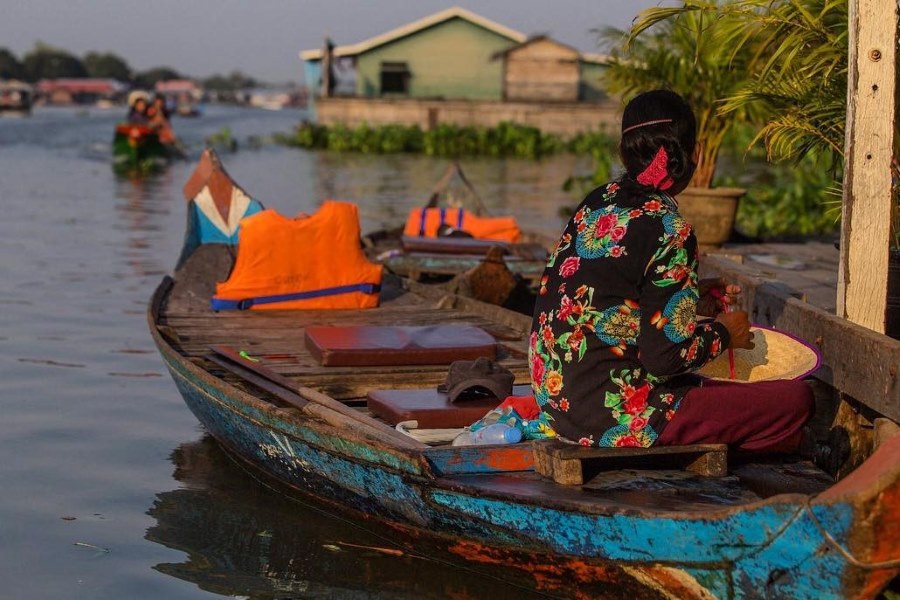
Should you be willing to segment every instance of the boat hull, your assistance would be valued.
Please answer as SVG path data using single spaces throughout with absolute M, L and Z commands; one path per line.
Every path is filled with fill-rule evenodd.
M 411 539 L 439 539 L 450 554 L 486 568 L 530 576 L 536 589 L 589 598 L 583 594 L 587 585 L 614 586 L 613 596 L 647 597 L 658 595 L 678 598 L 848 598 L 874 597 L 866 590 L 880 590 L 893 572 L 857 570 L 823 535 L 823 528 L 835 539 L 849 545 L 853 524 L 860 518 L 852 502 L 810 504 L 807 496 L 783 495 L 749 506 L 732 507 L 707 514 L 645 514 L 614 506 L 590 514 L 467 491 L 467 479 L 532 466 L 520 456 L 518 465 L 510 465 L 508 453 L 498 460 L 467 464 L 463 456 L 367 445 L 335 426 L 296 415 L 295 411 L 254 402 L 247 394 L 185 361 L 157 336 L 160 353 L 187 405 L 204 426 L 230 452 L 267 476 L 299 494 L 402 530 Z M 633 596 L 637 584 L 645 596 Z
M 134 170 L 152 170 L 160 168 L 167 164 L 171 156 L 170 149 L 160 141 L 158 134 L 146 126 L 121 124 L 116 127 L 113 142 L 113 159 L 115 168 Z

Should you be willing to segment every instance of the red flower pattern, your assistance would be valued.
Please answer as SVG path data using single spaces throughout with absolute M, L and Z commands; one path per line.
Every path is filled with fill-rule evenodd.
M 596 332 L 609 324 L 609 319 L 626 320 L 618 325 L 632 327 L 633 337 L 649 335 L 653 344 L 641 346 L 646 355 L 665 343 L 671 321 L 664 317 L 654 296 L 647 296 L 646 304 L 639 285 L 632 297 L 642 302 L 621 299 L 625 282 L 615 277 L 624 269 L 644 270 L 646 285 L 656 285 L 655 290 L 670 294 L 688 286 L 670 284 L 696 281 L 696 260 L 690 226 L 679 216 L 677 204 L 664 193 L 638 197 L 630 190 L 621 190 L 617 184 L 610 184 L 597 195 L 588 197 L 559 241 L 542 279 L 540 293 L 550 296 L 539 299 L 529 358 L 532 383 L 539 401 L 560 426 L 560 433 L 586 446 L 605 445 L 635 448 L 654 444 L 660 427 L 673 416 L 683 390 L 667 388 L 667 379 L 654 377 L 634 362 L 642 359 L 639 347 L 622 344 L 609 348 L 615 353 L 599 352 Z M 698 359 L 721 352 L 721 344 L 713 330 L 698 329 L 693 340 L 680 344 L 676 354 L 691 369 Z M 637 243 L 625 250 L 627 240 L 645 235 L 648 245 L 655 242 L 662 217 L 666 233 L 648 264 L 644 260 L 647 244 Z M 628 321 L 628 314 L 644 309 L 643 323 L 650 316 L 649 331 L 638 327 L 639 320 Z M 566 422 L 574 413 L 585 422 L 580 427 Z M 668 260 L 676 248 L 686 255 L 677 261 Z M 684 331 L 691 329 L 692 319 L 684 318 Z M 592 386 L 581 382 L 598 379 L 599 384 Z M 588 419 L 588 404 L 597 408 Z M 624 257 L 612 263 L 610 258 Z
M 575 329 L 570 336 L 567 341 L 568 347 L 573 351 L 577 351 L 581 344 L 584 339 L 584 334 L 582 329 L 580 325 L 576 325 Z
M 606 214 L 599 218 L 595 225 L 594 232 L 595 238 L 601 238 L 607 235 L 616 225 L 618 221 L 618 216 L 615 214 Z
M 561 299 L 560 307 L 557 313 L 557 318 L 562 321 L 565 321 L 573 312 L 574 305 L 571 299 L 567 296 L 563 295 Z
M 616 447 L 642 447 L 639 441 L 633 434 L 623 436 L 617 439 L 615 443 Z
M 625 398 L 622 408 L 628 414 L 636 417 L 642 413 L 647 407 L 647 400 L 651 389 L 648 383 L 637 389 L 632 388 L 631 394 L 623 390 L 623 395 Z
M 531 357 L 531 381 L 537 383 L 542 383 L 543 381 L 545 370 L 543 360 L 537 353 L 533 353 Z
M 559 272 L 560 276 L 565 277 L 570 277 L 576 273 L 580 265 L 580 257 L 574 256 L 570 256 L 560 265 Z

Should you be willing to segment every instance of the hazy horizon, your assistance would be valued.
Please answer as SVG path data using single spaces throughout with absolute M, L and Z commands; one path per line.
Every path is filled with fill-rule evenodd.
M 88 51 L 112 52 L 124 58 L 136 72 L 166 65 L 188 76 L 202 78 L 237 70 L 260 81 L 275 83 L 302 81 L 302 65 L 298 55 L 301 50 L 321 47 L 325 35 L 329 35 L 336 45 L 353 44 L 444 9 L 457 5 L 525 34 L 545 34 L 585 52 L 599 51 L 592 29 L 608 26 L 627 27 L 641 9 L 661 4 L 661 0 L 561 0 L 551 3 L 534 0 L 494 0 L 445 2 L 434 0 L 422 0 L 412 3 L 401 0 L 314 0 L 270 0 L 252 3 L 246 0 L 158 0 L 151 2 L 132 0 L 71 0 L 64 3 L 52 0 L 0 0 L 0 48 L 7 48 L 20 59 L 40 41 L 83 57 Z

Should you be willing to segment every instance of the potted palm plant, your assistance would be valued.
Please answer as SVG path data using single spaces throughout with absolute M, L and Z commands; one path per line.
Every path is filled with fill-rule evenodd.
M 849 50 L 848 3 L 831 0 L 798 0 L 773 2 L 769 0 L 736 0 L 724 3 L 713 0 L 684 0 L 681 6 L 649 9 L 642 13 L 632 32 L 641 32 L 660 24 L 677 22 L 692 14 L 692 19 L 716 23 L 716 44 L 721 48 L 730 48 L 737 57 L 750 50 L 752 59 L 747 65 L 748 80 L 732 92 L 719 107 L 718 114 L 745 113 L 751 105 L 761 118 L 762 125 L 754 141 L 764 141 L 769 159 L 797 161 L 812 152 L 830 156 L 833 165 L 843 164 L 844 154 Z M 900 340 L 900 164 L 900 131 L 895 131 L 893 208 L 889 263 L 886 333 Z M 895 127 L 900 126 L 900 119 L 895 119 Z
M 601 32 L 601 39 L 610 49 L 610 59 L 604 77 L 607 88 L 627 101 L 633 95 L 654 88 L 670 89 L 685 98 L 695 111 L 698 123 L 699 161 L 689 188 L 679 194 L 679 208 L 686 220 L 691 223 L 702 246 L 718 246 L 727 240 L 732 232 L 738 202 L 745 190 L 737 188 L 717 188 L 712 186 L 722 145 L 734 125 L 749 118 L 750 105 L 745 110 L 737 108 L 725 114 L 719 112 L 725 101 L 748 80 L 749 50 L 734 53 L 724 52 L 718 41 L 721 20 L 709 17 L 704 11 L 658 12 L 665 9 L 647 9 L 639 14 L 630 31 L 607 28 Z

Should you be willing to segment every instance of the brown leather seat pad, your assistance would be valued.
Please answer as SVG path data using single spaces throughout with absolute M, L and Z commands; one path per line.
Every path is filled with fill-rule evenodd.
M 439 392 L 435 389 L 420 389 L 416 390 L 371 390 L 367 397 L 369 411 L 392 425 L 405 421 L 413 420 L 418 421 L 418 428 L 424 429 L 443 428 L 459 428 L 468 426 L 483 417 L 486 413 L 499 405 L 505 399 L 498 399 L 492 396 L 486 396 L 475 399 L 461 399 L 454 402 L 449 401 L 446 393 Z M 526 395 L 531 393 L 531 387 L 527 385 L 518 385 L 513 387 L 513 395 Z
M 305 345 L 310 352 L 323 366 L 384 366 L 438 364 L 449 364 L 457 360 L 474 360 L 480 357 L 496 358 L 496 343 L 493 337 L 480 328 L 469 325 L 436 325 L 432 326 L 317 326 L 305 328 Z

